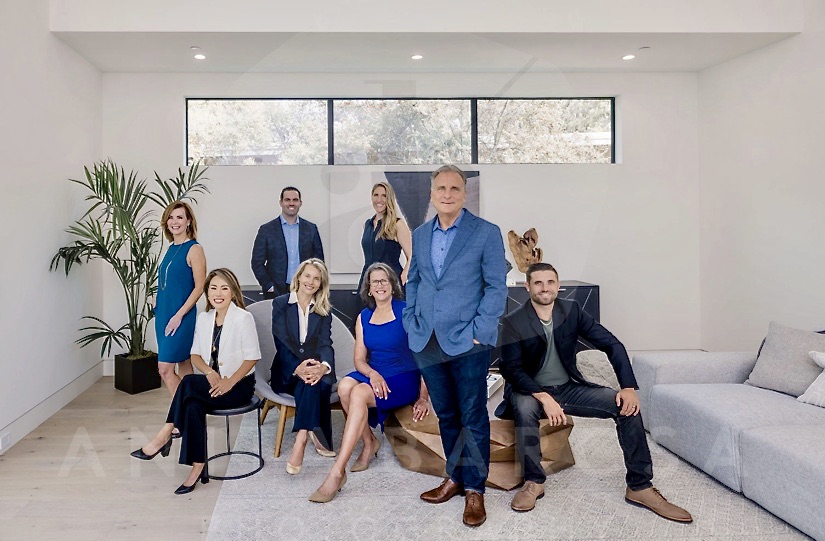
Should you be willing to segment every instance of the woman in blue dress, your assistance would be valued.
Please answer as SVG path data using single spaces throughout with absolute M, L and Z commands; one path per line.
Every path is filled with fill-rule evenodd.
M 406 303 L 401 300 L 402 292 L 399 280 L 393 270 L 385 263 L 374 263 L 367 269 L 360 294 L 367 307 L 361 312 L 356 324 L 356 341 L 354 353 L 355 370 L 339 381 L 338 393 L 347 416 L 342 443 L 335 463 L 321 486 L 309 497 L 310 501 L 321 503 L 330 502 L 346 482 L 345 468 L 359 439 L 363 441 L 363 449 L 350 471 L 355 472 L 366 470 L 372 457 L 377 455 L 382 442 L 372 434 L 370 427 L 383 426 L 384 420 L 392 410 L 413 403 L 413 418 L 415 422 L 427 416 L 430 408 L 428 392 L 408 346 L 408 339 L 402 323 L 402 311 Z
M 190 357 L 196 322 L 196 303 L 202 294 L 206 276 L 206 263 L 204 251 L 197 241 L 197 222 L 190 206 L 183 201 L 175 201 L 165 209 L 161 221 L 164 234 L 170 244 L 158 270 L 158 288 L 154 309 L 156 334 L 158 345 L 158 370 L 168 390 L 173 397 L 182 377 L 193 373 Z
M 359 282 L 359 290 L 364 279 L 364 275 L 368 267 L 376 262 L 384 263 L 390 267 L 400 279 L 402 286 L 406 284 L 411 255 L 412 239 L 410 228 L 399 211 L 394 190 L 389 183 L 381 181 L 375 184 L 371 191 L 372 205 L 376 214 L 365 222 L 361 243 L 365 262 Z M 402 270 L 400 262 L 400 255 L 403 250 L 407 262 Z

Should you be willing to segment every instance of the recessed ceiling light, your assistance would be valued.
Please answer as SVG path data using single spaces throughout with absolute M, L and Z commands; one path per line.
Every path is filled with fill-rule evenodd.
M 194 58 L 198 60 L 205 60 L 206 58 L 206 56 L 202 54 L 198 54 L 194 55 Z
M 413 60 L 419 60 L 423 59 L 423 55 L 419 54 L 415 54 L 411 56 L 412 61 Z
M 643 46 L 639 48 L 640 52 L 642 50 L 648 50 L 652 48 L 649 46 Z
M 199 46 L 192 46 L 191 45 L 190 50 L 197 51 L 201 49 Z
M 635 58 L 635 55 L 631 54 L 629 54 L 622 57 L 623 60 L 631 60 Z

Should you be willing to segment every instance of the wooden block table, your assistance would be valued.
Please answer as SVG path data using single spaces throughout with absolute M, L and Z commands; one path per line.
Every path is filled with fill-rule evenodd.
M 402 466 L 410 470 L 442 477 L 446 477 L 446 460 L 441 441 L 437 416 L 432 412 L 423 421 L 412 422 L 412 406 L 407 406 L 399 409 L 385 420 L 385 434 Z M 491 417 L 491 458 L 490 469 L 486 485 L 490 487 L 509 490 L 519 485 L 522 481 L 521 464 L 516 460 L 514 422 Z M 541 422 L 540 427 L 542 466 L 548 474 L 556 472 L 573 465 L 575 461 L 569 443 L 569 435 L 573 428 L 572 420 L 568 415 L 568 424 L 553 428 L 545 418 Z

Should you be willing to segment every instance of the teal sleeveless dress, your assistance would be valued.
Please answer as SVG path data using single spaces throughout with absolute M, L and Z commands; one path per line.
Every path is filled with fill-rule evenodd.
M 169 321 L 185 303 L 195 287 L 193 272 L 186 261 L 189 250 L 198 242 L 192 239 L 179 245 L 170 245 L 159 267 L 155 312 L 155 327 L 158 346 L 158 362 L 178 363 L 189 359 L 194 336 L 197 309 L 195 305 L 184 317 L 174 335 L 165 336 L 165 329 Z

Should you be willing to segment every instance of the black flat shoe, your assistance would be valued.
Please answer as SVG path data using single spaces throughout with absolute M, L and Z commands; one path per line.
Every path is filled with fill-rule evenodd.
M 132 457 L 137 458 L 141 460 L 151 460 L 160 453 L 164 457 L 168 456 L 170 453 L 172 443 L 172 439 L 170 438 L 163 447 L 162 447 L 152 455 L 147 454 L 140 448 L 130 454 Z
M 188 486 L 184 484 L 181 485 L 173 492 L 177 495 L 182 495 L 190 493 L 194 490 L 196 486 L 198 481 L 196 480 L 193 484 Z M 209 477 L 204 468 L 199 479 L 203 485 L 209 483 Z

